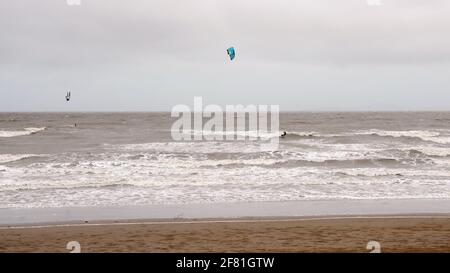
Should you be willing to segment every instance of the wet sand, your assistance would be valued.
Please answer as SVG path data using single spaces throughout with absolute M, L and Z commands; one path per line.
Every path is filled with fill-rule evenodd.
M 0 229 L 0 252 L 70 252 L 66 248 L 68 241 L 78 241 L 81 246 L 81 252 L 246 252 L 370 252 L 366 248 L 368 241 L 376 241 L 380 243 L 382 252 L 450 252 L 450 215 L 440 216 L 363 217 L 359 218 L 352 217 L 338 218 L 259 219 L 185 220 L 177 220 L 161 222 L 155 221 L 100 223 L 94 223 L 60 226 L 29 227 L 11 228 L 4 227 Z

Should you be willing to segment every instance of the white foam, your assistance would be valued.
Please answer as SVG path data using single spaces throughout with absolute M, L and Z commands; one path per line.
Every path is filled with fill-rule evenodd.
M 430 156 L 434 156 L 445 157 L 450 156 L 450 148 L 444 147 L 424 146 L 421 146 L 417 147 L 412 147 L 402 149 L 404 150 L 416 150 L 421 152 L 425 154 Z
M 343 168 L 339 169 L 334 169 L 327 171 L 320 171 L 322 172 L 332 174 L 330 175 L 337 174 L 343 174 L 351 176 L 363 176 L 367 177 L 390 176 L 401 176 L 405 177 L 406 176 L 410 178 L 413 177 L 446 177 L 450 180 L 450 175 L 448 171 L 444 170 L 428 169 L 418 169 L 396 168 L 389 169 L 387 168 L 346 168 L 346 169 Z
M 0 154 L 0 163 L 6 163 L 15 161 L 34 156 L 38 156 L 37 155 L 31 154 Z
M 190 130 L 192 131 L 183 132 L 182 135 L 185 136 L 203 136 L 206 140 L 206 136 L 211 138 L 214 137 L 219 140 L 223 140 L 231 136 L 235 136 L 236 138 L 240 138 L 244 139 L 246 138 L 250 140 L 265 139 L 265 140 L 280 136 L 282 132 L 252 131 L 248 130 L 248 131 L 243 130 L 215 131 L 210 131 L 204 130 L 200 131 L 196 130 Z
M 365 131 L 358 131 L 354 134 L 365 135 L 371 135 L 373 134 L 381 136 L 389 136 L 398 138 L 399 137 L 406 137 L 419 138 L 425 141 L 429 141 L 438 143 L 442 144 L 446 144 L 450 143 L 450 136 L 444 135 L 442 131 L 415 130 L 407 131 L 390 131 L 382 130 L 373 129 Z
M 261 147 L 258 143 L 248 142 L 247 143 L 234 141 L 232 142 L 219 142 L 197 141 L 190 142 L 157 142 L 137 144 L 127 144 L 119 146 L 118 148 L 123 150 L 132 151 L 153 151 L 157 152 L 178 153 L 191 153 L 195 154 L 202 153 L 248 153 L 261 152 Z M 114 149 L 117 147 L 112 147 L 110 148 Z
M 11 137 L 23 136 L 30 135 L 44 130 L 47 128 L 43 127 L 39 128 L 30 127 L 28 128 L 24 128 L 24 130 L 22 131 L 0 131 L 0 137 L 8 138 Z
M 406 178 L 399 178 L 395 180 L 370 177 L 366 179 L 351 177 L 339 179 L 325 179 L 319 176 L 304 175 L 300 176 L 277 176 L 276 171 L 272 175 L 271 180 L 264 180 L 260 173 L 256 173 L 252 176 L 245 176 L 245 172 L 240 172 L 242 180 L 236 180 L 240 176 L 228 177 L 222 175 L 222 179 L 218 180 L 219 174 L 208 179 L 197 181 L 161 181 L 133 181 L 136 187 L 113 187 L 99 188 L 95 187 L 79 188 L 56 188 L 45 190 L 31 190 L 8 192 L 0 192 L 0 208 L 13 207 L 17 208 L 36 207 L 63 207 L 96 206 L 147 205 L 167 204 L 224 203 L 274 201 L 314 200 L 333 199 L 339 200 L 346 199 L 400 199 L 404 198 L 445 199 L 450 199 L 450 181 L 439 181 L 429 179 L 413 180 Z M 247 172 L 254 172 L 256 168 L 251 168 Z M 291 178 L 282 182 L 285 178 Z
M 251 141 L 218 142 L 214 141 L 172 142 L 161 142 L 119 145 L 105 145 L 103 152 L 55 154 L 44 160 L 28 160 L 0 169 L 0 207 L 49 207 L 195 203 L 310 200 L 325 199 L 347 199 L 450 198 L 450 161 L 448 157 L 450 147 L 429 143 L 412 144 L 408 141 L 397 143 L 393 141 L 372 143 L 328 143 L 322 139 L 310 139 L 280 144 L 280 150 L 273 152 L 262 152 L 259 143 Z M 319 164 L 328 160 L 373 160 L 386 158 L 400 161 L 392 167 L 383 167 L 384 163 L 364 165 L 350 162 Z M 33 155 L 0 155 L 0 162 L 10 162 Z M 421 137 L 443 137 L 443 132 L 431 134 L 421 133 Z M 420 166 L 415 166 L 409 162 L 401 164 L 402 160 L 416 160 Z M 418 153 L 409 153 L 410 149 L 423 152 L 425 156 Z M 408 136 L 419 134 L 415 131 L 408 131 Z M 304 164 L 303 160 L 317 162 L 313 164 Z M 402 132 L 394 135 L 406 135 Z

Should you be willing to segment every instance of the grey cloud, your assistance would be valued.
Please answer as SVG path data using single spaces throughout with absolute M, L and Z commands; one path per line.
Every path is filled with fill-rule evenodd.
M 450 65 L 450 2 L 443 0 L 383 0 L 380 7 L 369 7 L 365 0 L 338 1 L 334 0 L 271 1 L 267 0 L 129 0 L 83 0 L 80 7 L 69 7 L 64 0 L 2 0 L 0 6 L 0 110 L 66 110 L 67 105 L 59 104 L 58 94 L 72 88 L 76 95 L 71 110 L 170 110 L 171 104 L 190 103 L 194 95 L 210 96 L 210 103 L 242 103 L 275 102 L 288 110 L 403 109 L 447 109 L 450 97 L 443 92 L 449 88 L 448 74 Z M 226 61 L 225 48 L 231 45 L 237 46 L 238 57 L 232 65 Z M 421 93 L 426 86 L 432 86 L 435 97 L 424 100 Z M 372 106 L 364 99 L 381 94 Z M 341 87 L 341 98 L 336 98 L 335 86 Z M 21 100 L 25 95 L 33 97 L 28 103 Z M 408 94 L 413 98 L 408 102 L 400 98 Z M 333 98 L 336 106 L 323 98 Z M 103 101 L 107 93 L 111 100 Z M 407 79 L 413 73 L 415 78 Z

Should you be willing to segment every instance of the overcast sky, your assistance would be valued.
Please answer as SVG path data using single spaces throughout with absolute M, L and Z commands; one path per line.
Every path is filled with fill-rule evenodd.
M 279 104 L 282 111 L 401 110 L 450 110 L 450 0 L 381 0 L 381 6 L 369 6 L 366 0 L 133 0 L 82 0 L 81 6 L 68 6 L 65 0 L 0 0 L 0 111 L 170 111 L 175 104 L 193 105 L 193 96 L 203 96 L 205 104 Z M 225 49 L 235 45 L 237 56 L 233 62 L 229 61 Z M 64 96 L 69 89 L 72 93 L 72 101 L 66 104 Z

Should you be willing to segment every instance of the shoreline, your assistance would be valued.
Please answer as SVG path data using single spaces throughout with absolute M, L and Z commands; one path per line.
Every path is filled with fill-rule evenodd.
M 264 219 L 273 218 L 277 219 L 288 218 L 324 217 L 394 215 L 445 215 L 450 214 L 450 200 L 430 199 L 387 199 L 383 200 L 315 200 L 276 202 L 230 203 L 171 205 L 159 205 L 137 206 L 57 208 L 32 208 L 28 209 L 18 208 L 6 208 L 0 209 L 0 227 L 11 226 L 28 226 L 33 225 L 66 223 L 79 224 L 89 222 L 139 221 L 144 220 L 168 221 L 192 219 L 246 219 L 253 218 Z
M 377 220 L 390 219 L 394 220 L 415 219 L 419 220 L 442 219 L 450 220 L 450 213 L 443 213 L 439 214 L 402 214 L 398 215 L 394 214 L 386 215 L 354 215 L 312 216 L 284 217 L 253 217 L 231 218 L 193 218 L 149 219 L 137 219 L 107 220 L 103 220 L 80 222 L 64 222 L 32 223 L 17 225 L 0 225 L 0 230 L 42 229 L 53 228 L 91 227 L 110 226 L 160 225 L 211 224 L 245 223 L 265 223 L 288 222 L 328 221 L 341 220 Z

